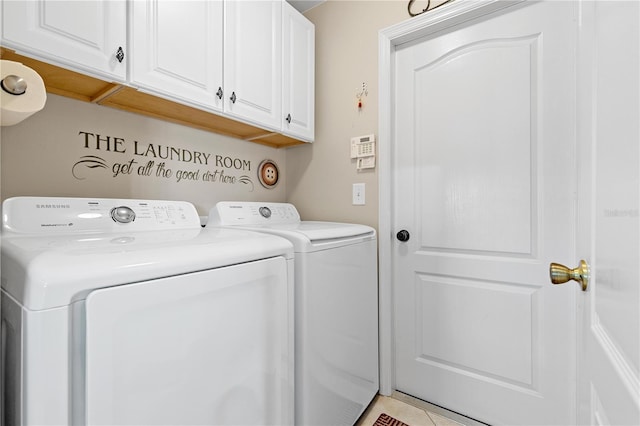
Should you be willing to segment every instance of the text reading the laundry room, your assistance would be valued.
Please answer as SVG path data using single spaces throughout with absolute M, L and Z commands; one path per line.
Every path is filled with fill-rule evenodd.
M 207 153 L 164 145 L 150 143 L 145 146 L 137 141 L 133 141 L 133 155 L 168 160 L 185 162 L 208 165 L 211 155 Z M 124 138 L 105 136 L 82 131 L 78 133 L 84 136 L 84 147 L 100 150 L 110 151 L 125 154 L 127 151 Z M 221 156 L 216 156 L 221 158 L 217 161 L 222 161 Z
M 237 176 L 236 172 L 245 173 L 251 171 L 251 161 L 249 160 L 184 148 L 164 143 L 145 143 L 134 140 L 128 142 L 125 138 L 83 131 L 78 131 L 83 148 L 98 152 L 94 155 L 84 155 L 72 166 L 72 174 L 76 179 L 83 180 L 90 171 L 104 169 L 111 171 L 111 177 L 116 178 L 124 176 L 135 176 L 173 179 L 177 182 L 196 181 L 201 182 L 231 184 L 242 183 L 253 190 L 253 183 L 250 177 L 246 175 Z M 123 154 L 126 158 L 116 155 L 117 161 L 109 162 L 107 158 L 115 154 Z

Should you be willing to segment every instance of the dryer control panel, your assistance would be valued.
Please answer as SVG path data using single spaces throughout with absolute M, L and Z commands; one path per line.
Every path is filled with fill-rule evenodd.
M 3 204 L 3 232 L 30 234 L 66 234 L 80 232 L 109 232 L 123 230 L 135 232 L 140 231 L 183 229 L 200 229 L 200 219 L 195 208 L 191 203 L 179 201 L 87 198 L 17 197 L 5 200 Z
M 292 204 L 286 203 L 240 202 L 218 202 L 210 212 L 207 226 L 264 225 L 269 225 L 296 224 L 300 222 L 300 217 L 298 211 Z

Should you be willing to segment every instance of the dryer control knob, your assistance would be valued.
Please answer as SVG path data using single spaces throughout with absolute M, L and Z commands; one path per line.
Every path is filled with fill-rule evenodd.
M 136 216 L 134 211 L 130 208 L 126 206 L 120 206 L 112 209 L 111 212 L 111 216 L 114 221 L 120 223 L 129 223 L 134 221 Z

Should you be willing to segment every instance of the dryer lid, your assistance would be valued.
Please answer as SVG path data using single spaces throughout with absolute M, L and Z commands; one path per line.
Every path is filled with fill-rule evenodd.
M 2 242 L 2 288 L 27 309 L 40 310 L 63 306 L 85 298 L 90 292 L 96 289 L 152 280 L 277 257 L 293 259 L 292 243 L 277 236 L 238 229 L 199 229 L 130 233 L 98 233 L 72 236 L 58 235 L 44 237 L 22 236 L 4 238 Z

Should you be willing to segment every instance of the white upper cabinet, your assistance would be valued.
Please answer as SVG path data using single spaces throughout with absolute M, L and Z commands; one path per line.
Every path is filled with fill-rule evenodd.
M 131 84 L 143 90 L 206 110 L 223 111 L 223 0 L 193 1 L 163 0 L 147 0 L 130 2 L 131 48 L 133 53 L 130 59 L 131 69 Z
M 126 49 L 127 33 L 127 12 L 125 0 L 102 0 L 80 1 L 40 0 L 39 1 L 5 0 L 2 4 L 2 42 L 3 46 L 41 58 L 53 63 L 112 81 L 126 81 L 126 64 L 129 55 Z
M 1 45 L 21 55 L 30 57 L 106 81 L 131 86 L 143 92 L 240 122 L 252 129 L 249 135 L 238 135 L 253 140 L 271 137 L 275 132 L 299 141 L 312 142 L 314 138 L 315 44 L 315 26 L 284 0 L 0 0 L 2 8 Z M 132 103 L 124 102 L 125 109 L 144 113 L 149 106 L 136 104 L 139 100 L 134 97 Z M 73 77 L 62 91 L 74 94 Z M 100 98 L 104 101 L 119 90 Z M 170 112 L 163 115 L 169 119 L 175 118 Z M 150 108 L 151 116 L 157 116 L 157 111 Z M 277 146 L 291 145 L 286 141 Z
M 225 111 L 228 115 L 270 130 L 280 131 L 281 127 L 282 71 L 282 1 L 226 1 L 225 6 L 225 39 L 224 43 Z
M 283 42 L 282 99 L 282 133 L 310 142 L 314 139 L 315 47 L 315 28 L 313 24 L 297 11 L 288 2 L 283 2 Z

